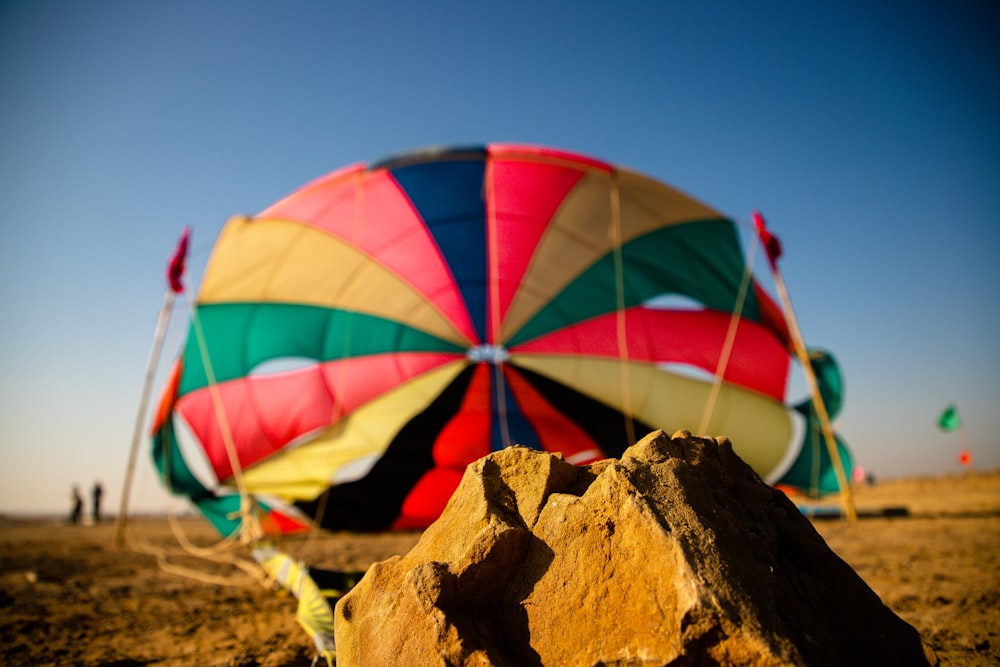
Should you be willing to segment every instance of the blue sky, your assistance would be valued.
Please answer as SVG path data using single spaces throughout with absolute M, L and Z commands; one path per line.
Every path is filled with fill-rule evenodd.
M 164 292 L 163 267 L 184 224 L 194 226 L 191 280 L 196 284 L 220 226 L 233 214 L 254 213 L 307 181 L 338 167 L 428 145 L 475 144 L 493 141 L 535 143 L 577 151 L 653 175 L 746 222 L 754 208 L 762 210 L 786 249 L 781 264 L 807 342 L 833 351 L 846 377 L 846 404 L 836 426 L 864 467 L 882 478 L 956 472 L 960 440 L 935 428 L 937 414 L 957 402 L 979 468 L 1000 467 L 1000 351 L 1000 122 L 1000 12 L 994 3 L 622 2 L 181 2 L 6 2 L 0 5 L 0 195 L 3 211 L 0 274 L 0 511 L 65 510 L 71 483 L 105 482 L 108 507 L 117 507 L 157 313 Z M 164 505 L 143 450 L 134 505 L 156 509 Z M 166 340 L 166 364 L 182 344 L 185 302 Z M 804 382 L 796 381 L 789 400 L 802 398 Z

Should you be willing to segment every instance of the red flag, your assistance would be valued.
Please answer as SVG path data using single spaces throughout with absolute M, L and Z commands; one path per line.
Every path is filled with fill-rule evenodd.
M 753 216 L 757 232 L 764 247 L 773 271 L 777 269 L 777 259 L 781 256 L 782 252 L 780 241 L 778 238 L 770 233 L 762 216 L 759 211 L 753 211 Z
M 186 226 L 183 230 L 176 249 L 168 265 L 166 275 L 171 290 L 175 293 L 182 293 L 184 289 L 182 280 L 185 269 L 185 264 L 191 230 L 190 226 Z

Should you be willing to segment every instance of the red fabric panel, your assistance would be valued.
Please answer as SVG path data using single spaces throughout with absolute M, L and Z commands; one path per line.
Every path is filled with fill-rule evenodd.
M 519 408 L 540 438 L 543 449 L 550 452 L 562 452 L 566 458 L 575 464 L 582 465 L 605 458 L 599 446 L 585 431 L 550 404 L 532 385 L 513 369 L 508 366 L 505 370 L 505 378 L 518 403 Z
M 424 474 L 404 500 L 400 515 L 391 528 L 395 530 L 423 529 L 436 520 L 459 483 L 467 465 L 490 453 L 491 395 L 491 367 L 486 364 L 477 364 L 458 413 L 439 433 L 432 449 L 435 467 Z
M 263 428 L 250 400 L 249 382 L 244 379 L 217 386 L 226 421 L 242 466 L 246 466 L 280 449 L 281 443 L 272 439 Z M 221 480 L 228 479 L 232 474 L 232 467 L 227 454 L 225 442 L 209 387 L 181 396 L 176 410 L 189 424 L 197 437 L 217 478 Z M 333 403 L 326 394 L 312 396 L 311 404 L 294 406 L 291 418 L 298 422 L 298 429 L 306 430 L 309 423 L 315 429 L 324 425 Z M 316 384 L 318 370 L 303 378 L 302 387 Z M 326 404 L 317 406 L 321 400 Z
M 610 173 L 614 169 L 611 165 L 601 160 L 583 155 L 542 146 L 498 143 L 492 143 L 487 146 L 488 153 L 491 157 L 524 159 L 533 157 L 549 162 L 556 162 L 573 163 L 579 166 L 598 170 Z
M 368 172 L 359 166 L 332 173 L 315 181 L 263 211 L 259 216 L 294 220 L 325 230 L 378 259 L 379 263 L 400 276 L 427 298 L 471 341 L 478 341 L 456 284 L 441 254 L 423 222 L 409 200 L 386 170 Z
M 716 370 L 731 318 L 730 314 L 713 311 L 664 310 L 636 307 L 625 311 L 625 326 L 628 358 L 639 361 L 688 364 L 712 373 Z M 748 320 L 741 320 L 724 376 L 725 380 L 765 394 L 779 400 L 783 400 L 787 382 L 790 361 L 787 351 L 768 329 Z M 560 330 L 510 349 L 513 354 L 528 353 L 566 354 L 619 358 L 617 330 L 617 313 L 611 313 Z
M 496 285 L 499 304 L 499 323 L 489 318 L 489 340 L 495 340 L 494 326 L 502 322 L 536 247 L 550 220 L 566 196 L 584 175 L 583 171 L 565 165 L 493 158 L 488 174 L 492 181 L 492 211 L 487 222 L 496 226 L 496 230 L 488 230 L 488 239 L 496 239 L 497 245 L 490 251 L 496 253 L 496 266 L 491 261 L 490 268 L 498 272 L 490 277 L 491 283 Z
M 285 217 L 291 206 L 300 206 L 309 201 L 317 201 L 316 197 L 329 189 L 332 184 L 336 184 L 361 175 L 365 170 L 365 166 L 361 164 L 353 164 L 340 168 L 314 179 L 265 209 L 259 213 L 257 217 Z M 305 213 L 310 209 L 300 208 L 299 212 L 307 217 L 293 216 L 293 219 L 308 219 L 309 215 Z
M 793 346 L 791 342 L 791 337 L 783 311 L 763 289 L 755 283 L 753 287 L 762 318 L 766 326 L 774 332 L 779 338 L 788 350 L 792 350 Z
M 272 510 L 265 515 L 261 520 L 261 527 L 265 534 L 272 535 L 306 532 L 310 529 L 309 525 L 295 518 L 276 510 Z
M 413 377 L 455 359 L 455 355 L 440 353 L 406 353 L 381 355 L 334 361 L 286 373 L 250 377 L 217 385 L 224 411 L 242 467 L 247 467 L 308 434 L 325 428 L 364 404 Z M 209 387 L 186 395 L 178 401 L 177 409 L 195 432 L 218 479 L 225 480 L 233 474 Z
M 436 467 L 424 474 L 407 496 L 401 509 L 400 515 L 392 525 L 391 530 L 416 530 L 426 528 L 439 517 L 462 479 L 464 468 L 460 470 Z
M 402 353 L 391 353 L 339 360 L 325 363 L 322 367 L 327 385 L 340 399 L 338 409 L 341 415 L 349 414 L 362 405 L 412 378 L 438 367 L 464 357 L 455 353 L 427 352 L 406 352 Z
M 464 397 L 459 412 L 438 434 L 433 447 L 433 458 L 437 466 L 463 470 L 470 463 L 490 453 L 491 431 L 491 367 L 486 364 L 477 364 L 469 387 Z

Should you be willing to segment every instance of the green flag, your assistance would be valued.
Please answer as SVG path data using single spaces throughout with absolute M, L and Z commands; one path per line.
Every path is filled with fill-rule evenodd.
M 947 407 L 938 419 L 938 426 L 943 430 L 947 432 L 953 432 L 957 430 L 961 427 L 961 423 L 956 406 L 952 405 Z

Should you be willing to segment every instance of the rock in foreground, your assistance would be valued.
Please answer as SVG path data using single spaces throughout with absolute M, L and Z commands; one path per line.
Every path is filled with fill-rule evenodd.
M 622 458 L 578 468 L 551 454 L 514 446 L 471 464 L 446 509 L 409 554 L 376 564 L 336 608 L 337 665 L 791 665 L 928 665 L 918 632 L 895 615 L 847 564 L 837 557 L 787 498 L 767 485 L 735 455 L 728 441 L 654 432 L 626 451 Z

